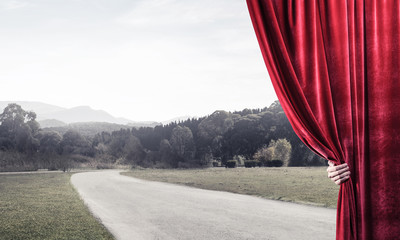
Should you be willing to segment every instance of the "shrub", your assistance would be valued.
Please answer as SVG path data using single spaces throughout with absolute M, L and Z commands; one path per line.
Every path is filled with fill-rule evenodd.
M 291 155 L 292 148 L 291 147 L 290 142 L 285 139 L 278 139 L 277 141 L 273 140 L 272 139 L 267 147 L 266 145 L 261 148 L 259 148 L 253 157 L 254 159 L 259 161 L 265 166 L 269 167 L 273 167 L 288 166 L 290 157 Z M 273 162 L 275 158 L 282 162 L 282 166 L 281 164 L 277 162 Z
M 46 169 L 49 171 L 55 171 L 59 169 L 55 166 L 55 165 L 51 165 Z
M 0 151 L 0 172 L 15 171 L 36 171 L 38 168 L 37 160 L 38 161 L 37 157 L 31 154 L 27 154 L 21 153 L 14 151 Z
M 244 165 L 245 160 L 246 158 L 242 155 L 235 155 L 233 158 L 233 160 L 237 161 L 237 165 L 241 166 Z
M 113 169 L 114 167 L 112 164 L 108 163 L 101 163 L 101 162 L 97 164 L 96 169 Z
M 91 162 L 89 161 L 93 158 L 89 157 L 79 154 L 72 154 L 70 155 L 65 155 L 64 158 L 67 158 L 73 161 L 73 162 L 80 163 L 84 163 Z
M 274 154 L 274 147 L 268 146 L 263 146 L 263 147 L 258 149 L 256 153 L 254 154 L 253 158 L 261 163 L 261 165 L 268 166 L 268 162 L 273 158 Z
M 229 168 L 235 168 L 237 163 L 235 160 L 230 160 L 226 162 L 226 167 Z
M 272 161 L 266 161 L 264 164 L 264 166 L 269 167 L 273 167 Z
M 245 167 L 248 168 L 259 166 L 260 166 L 260 162 L 256 160 L 246 160 L 244 163 Z
M 269 162 L 266 163 L 270 165 L 269 167 L 282 167 L 283 165 L 283 161 L 281 160 L 273 160 Z
M 95 162 L 108 163 L 115 163 L 117 159 L 113 156 L 107 153 L 103 153 L 105 154 L 97 154 L 95 158 L 92 158 L 97 161 Z
M 275 167 L 282 167 L 283 165 L 283 161 L 281 160 L 272 160 L 272 165 Z
M 158 169 L 167 169 L 171 168 L 170 164 L 166 162 L 162 161 L 160 161 L 156 162 L 153 166 L 153 168 Z

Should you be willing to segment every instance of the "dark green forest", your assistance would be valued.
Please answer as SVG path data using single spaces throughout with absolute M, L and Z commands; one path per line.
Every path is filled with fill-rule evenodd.
M 244 166 L 248 167 L 263 166 L 317 166 L 326 164 L 324 160 L 313 153 L 303 144 L 295 134 L 278 101 L 263 109 L 246 109 L 234 112 L 216 111 L 208 116 L 151 127 L 122 127 L 117 130 L 110 130 L 110 125 L 103 123 L 86 123 L 73 128 L 69 127 L 49 128 L 42 129 L 36 120 L 36 114 L 30 111 L 26 111 L 16 104 L 9 104 L 0 115 L 0 171 L 13 171 L 47 169 L 53 170 L 60 169 L 65 171 L 71 168 L 83 167 L 110 168 L 120 165 L 126 165 L 134 167 L 157 168 L 193 168 L 217 166 L 228 167 Z M 116 129 L 114 124 L 111 129 Z

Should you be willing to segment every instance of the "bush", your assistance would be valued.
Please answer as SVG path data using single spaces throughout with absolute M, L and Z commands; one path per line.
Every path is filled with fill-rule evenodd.
M 254 159 L 259 161 L 265 166 L 269 167 L 273 167 L 288 166 L 291 153 L 292 150 L 290 142 L 285 139 L 278 139 L 277 141 L 273 140 L 271 140 L 268 146 L 264 146 L 258 149 L 256 153 L 253 156 Z M 280 165 L 280 163 L 282 161 L 282 165 Z M 280 159 L 278 160 L 273 160 L 275 159 Z
M 117 159 L 113 156 L 109 154 L 105 153 L 103 154 L 97 154 L 95 158 L 92 159 L 92 161 L 95 160 L 95 162 L 111 164 L 116 163 L 116 161 Z
M 38 162 L 38 157 L 31 154 L 27 154 L 14 151 L 0 151 L 0 172 L 6 172 L 11 171 L 9 172 L 22 171 L 36 171 L 38 168 L 37 160 Z
M 102 162 L 98 163 L 96 166 L 96 169 L 111 169 L 115 168 L 113 164 L 107 163 L 100 163 Z
M 190 162 L 178 162 L 178 168 L 185 169 L 195 168 L 199 168 L 200 166 L 198 164 Z
M 233 160 L 237 161 L 237 165 L 241 166 L 245 164 L 245 162 L 244 164 L 246 158 L 242 155 L 235 155 L 233 158 Z
M 246 160 L 244 163 L 245 167 L 248 168 L 259 166 L 260 166 L 260 162 L 256 160 Z
M 49 171 L 55 171 L 59 169 L 55 166 L 55 165 L 51 165 L 46 169 Z
M 216 161 L 213 161 L 212 163 L 213 167 L 218 167 L 219 165 L 220 164 Z
M 272 160 L 272 163 L 273 167 L 282 167 L 283 165 L 283 161 L 281 160 Z
M 237 163 L 235 160 L 230 160 L 226 162 L 226 168 L 235 168 Z
M 167 169 L 171 168 L 170 164 L 166 162 L 162 161 L 160 161 L 156 162 L 153 166 L 153 168 L 158 169 Z
M 281 160 L 273 160 L 266 162 L 266 166 L 269 167 L 282 167 L 283 165 L 283 161 Z

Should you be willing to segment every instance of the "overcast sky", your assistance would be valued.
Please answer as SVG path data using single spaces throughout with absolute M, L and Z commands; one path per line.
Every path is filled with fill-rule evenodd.
M 0 74 L 1 88 L 0 101 L 37 101 L 69 108 L 82 105 L 87 105 L 95 109 L 102 109 L 117 117 L 125 117 L 135 121 L 149 120 L 162 121 L 181 116 L 205 116 L 216 110 L 226 110 L 230 111 L 269 106 L 276 98 L 252 27 L 245 0 L 49 0 L 0 0 Z

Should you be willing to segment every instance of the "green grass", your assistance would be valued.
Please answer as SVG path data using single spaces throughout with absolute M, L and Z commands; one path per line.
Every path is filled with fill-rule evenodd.
M 92 216 L 70 183 L 71 174 L 67 173 L 40 173 L 36 174 L 0 175 L 0 239 L 4 240 L 33 239 L 66 239 L 70 240 L 77 239 L 113 239 L 112 235 Z
M 289 168 L 238 168 L 232 169 L 218 168 L 214 168 L 195 170 L 166 170 L 160 169 L 132 170 L 121 174 L 125 175 L 148 180 L 166 182 L 170 183 L 181 184 L 198 188 L 223 191 L 258 196 L 265 198 L 293 202 L 310 204 L 335 208 L 336 205 L 339 187 L 327 178 L 326 167 L 320 167 L 309 168 L 301 167 L 291 167 Z

